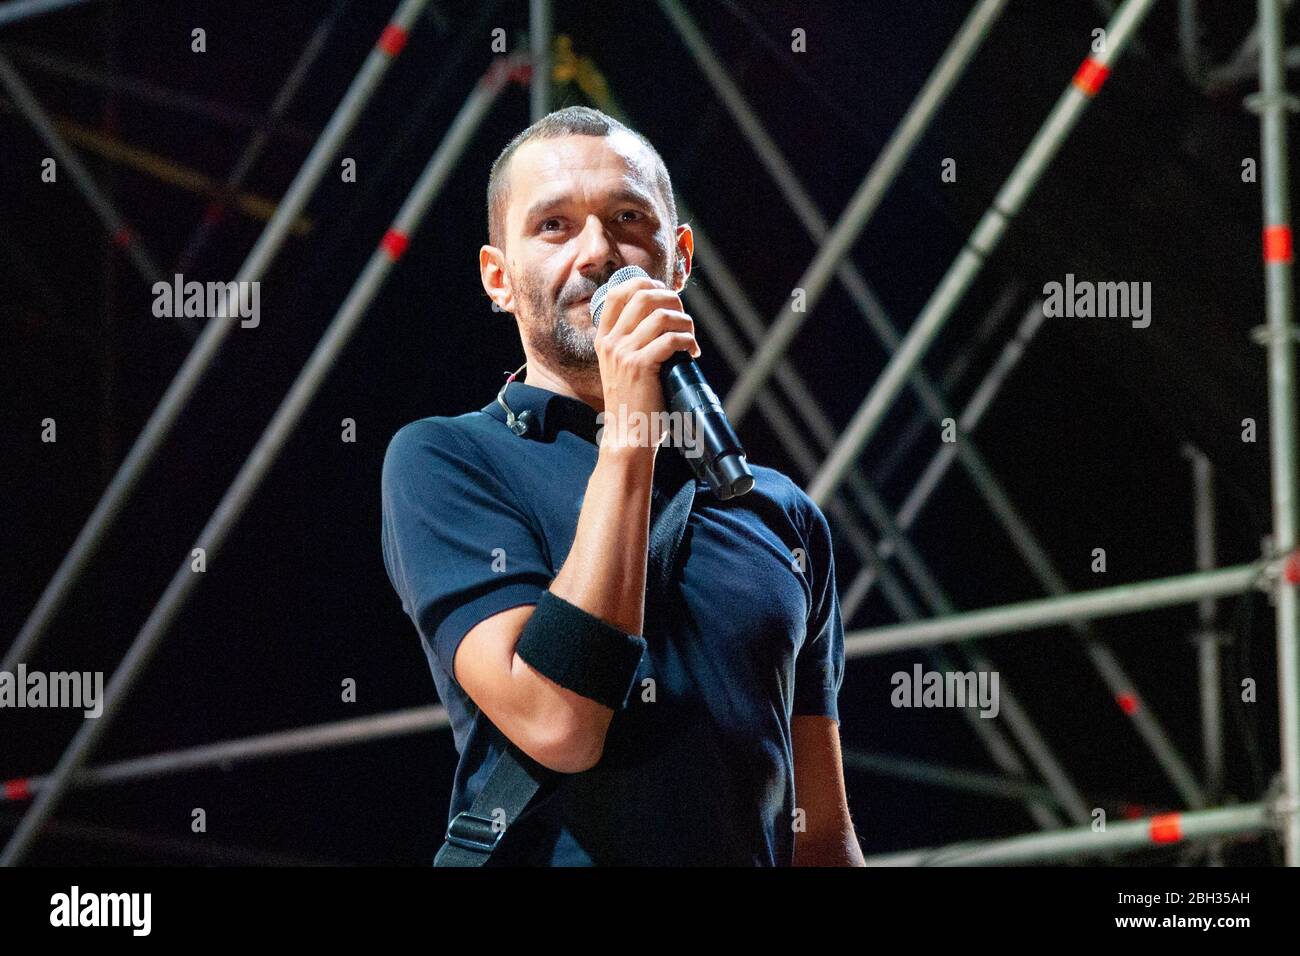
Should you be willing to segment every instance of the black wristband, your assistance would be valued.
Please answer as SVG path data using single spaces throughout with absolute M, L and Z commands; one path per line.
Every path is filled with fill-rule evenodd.
M 642 637 L 625 633 L 546 590 L 522 631 L 515 649 L 520 658 L 548 678 L 565 688 L 615 710 L 623 709 L 630 693 L 646 642 Z

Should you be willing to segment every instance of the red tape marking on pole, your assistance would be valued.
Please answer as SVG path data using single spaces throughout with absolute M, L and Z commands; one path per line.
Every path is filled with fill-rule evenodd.
M 133 236 L 131 230 L 126 227 L 121 227 L 114 235 L 112 240 L 115 246 L 122 249 L 127 248 L 133 240 Z
M 1083 93 L 1090 97 L 1094 96 L 1105 82 L 1110 72 L 1109 67 L 1090 57 L 1083 61 L 1072 80 L 1073 85 Z
M 1131 716 L 1138 711 L 1140 705 L 1136 694 L 1129 692 L 1116 695 L 1116 701 L 1125 714 Z
M 1300 552 L 1291 554 L 1284 564 L 1282 573 L 1284 580 L 1291 584 L 1296 584 L 1300 585 Z
M 1291 263 L 1293 259 L 1293 247 L 1291 226 L 1286 225 L 1276 225 L 1266 227 L 1263 232 L 1263 239 L 1264 259 L 1266 263 Z
M 3 784 L 4 799 L 13 801 L 28 799 L 31 795 L 30 783 L 28 779 L 24 778 L 6 781 Z
M 383 31 L 377 43 L 378 48 L 391 57 L 395 57 L 401 52 L 407 41 L 410 32 L 395 24 L 389 24 Z
M 409 244 L 409 236 L 395 229 L 390 228 L 381 241 L 381 246 L 391 260 L 395 262 L 400 259 L 405 252 Z
M 1153 816 L 1150 821 L 1149 830 L 1150 839 L 1154 843 L 1175 843 L 1181 841 L 1182 837 L 1180 814 L 1175 813 Z

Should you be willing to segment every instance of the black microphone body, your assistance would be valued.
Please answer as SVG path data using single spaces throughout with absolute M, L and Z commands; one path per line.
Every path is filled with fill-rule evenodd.
M 690 418 L 694 423 L 695 449 L 680 447 L 679 451 L 686 457 L 697 477 L 707 482 L 714 494 L 723 500 L 742 495 L 753 489 L 754 481 L 744 450 L 716 394 L 708 384 L 694 359 L 686 351 L 678 351 L 661 365 L 660 372 L 666 407 L 672 412 L 678 413 L 684 422 Z M 650 276 L 638 266 L 627 266 L 618 270 L 592 296 L 590 304 L 594 324 L 598 325 L 606 296 L 613 287 L 632 278 Z

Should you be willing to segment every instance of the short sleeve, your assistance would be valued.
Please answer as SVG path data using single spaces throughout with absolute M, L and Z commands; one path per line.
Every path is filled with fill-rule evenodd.
M 454 679 L 453 660 L 460 641 L 475 625 L 501 611 L 538 602 L 553 577 L 534 526 L 514 495 L 485 463 L 472 441 L 459 435 L 448 420 L 426 419 L 405 426 L 391 440 L 383 462 L 381 543 L 385 567 L 404 609 L 448 675 Z
M 837 700 L 844 673 L 844 633 L 838 598 L 830 527 L 821 511 L 813 501 L 805 496 L 808 526 L 808 571 L 811 576 L 813 601 L 805 639 L 796 656 L 792 714 L 797 715 L 822 715 L 839 721 Z

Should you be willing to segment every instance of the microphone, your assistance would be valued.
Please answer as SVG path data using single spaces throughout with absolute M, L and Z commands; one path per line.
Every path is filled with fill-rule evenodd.
M 747 461 L 745 452 L 728 419 L 716 394 L 708 384 L 694 359 L 685 351 L 678 351 L 661 365 L 660 374 L 666 405 L 685 421 L 689 415 L 694 419 L 695 433 L 702 447 L 702 454 L 686 455 L 686 448 L 680 448 L 698 478 L 705 480 L 718 498 L 724 500 L 746 494 L 754 486 L 754 478 Z M 594 325 L 599 325 L 606 297 L 614 287 L 633 278 L 650 276 L 643 268 L 633 265 L 618 269 L 592 296 L 589 305 Z

